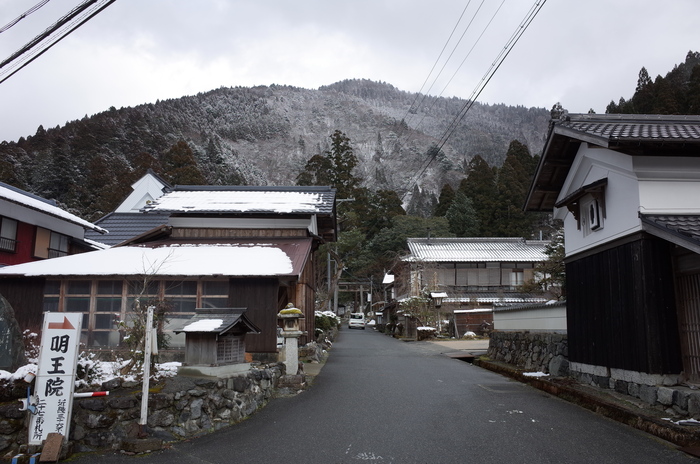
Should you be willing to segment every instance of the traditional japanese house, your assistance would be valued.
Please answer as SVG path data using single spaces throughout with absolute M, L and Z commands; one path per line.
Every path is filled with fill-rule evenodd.
M 614 382 L 632 382 L 648 385 L 673 384 L 682 381 L 700 381 L 700 183 L 700 116 L 564 114 L 561 118 L 552 121 L 545 147 L 524 207 L 533 211 L 554 211 L 555 217 L 564 220 L 565 234 L 567 296 L 567 323 L 570 369 L 573 374 L 606 378 Z
M 58 207 L 55 201 L 45 199 L 7 184 L 0 183 L 0 267 L 24 263 L 42 261 L 104 248 L 102 244 L 84 238 L 87 231 L 94 232 L 95 236 L 101 236 L 107 233 L 105 229 L 85 220 Z M 22 327 L 38 329 L 41 325 L 41 315 L 16 310 L 24 303 L 40 306 L 42 291 L 36 290 L 43 284 L 30 279 L 0 280 L 0 292 L 15 309 L 15 316 Z
M 313 253 L 322 242 L 336 240 L 335 191 L 327 187 L 210 187 L 184 186 L 174 188 L 147 203 L 140 214 L 166 216 L 167 222 L 109 249 L 57 259 L 55 266 L 48 262 L 11 266 L 0 270 L 0 279 L 31 280 L 42 298 L 29 304 L 18 303 L 19 309 L 40 317 L 43 310 L 84 313 L 83 342 L 93 348 L 113 349 L 121 344 L 120 322 L 128 323 L 133 304 L 137 299 L 163 301 L 170 306 L 168 327 L 172 348 L 184 348 L 184 335 L 171 333 L 171 329 L 195 315 L 195 308 L 247 308 L 246 316 L 261 332 L 248 337 L 245 348 L 260 360 L 276 353 L 277 312 L 290 302 L 307 313 L 305 331 L 313 334 L 314 288 Z
M 102 247 L 84 239 L 87 230 L 94 232 L 96 237 L 106 234 L 107 230 L 85 220 L 58 207 L 55 201 L 48 200 L 4 183 L 0 183 L 0 266 L 4 266 L 52 258 L 94 250 Z
M 517 304 L 546 301 L 545 295 L 522 292 L 520 288 L 525 282 L 534 278 L 536 264 L 547 259 L 544 251 L 548 241 L 512 238 L 411 238 L 407 240 L 410 253 L 403 260 L 404 265 L 400 270 L 400 283 L 397 298 L 400 302 L 409 298 L 425 298 L 425 304 L 449 319 L 452 335 L 460 338 L 467 330 L 481 333 L 490 326 L 493 320 L 492 313 L 494 304 Z M 401 303 L 395 309 L 396 318 L 411 332 L 415 323 L 409 318 L 402 318 Z

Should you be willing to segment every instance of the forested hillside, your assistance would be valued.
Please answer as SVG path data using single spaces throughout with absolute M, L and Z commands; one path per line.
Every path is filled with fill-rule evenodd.
M 393 190 L 406 202 L 411 198 L 420 214 L 427 214 L 445 183 L 457 188 L 472 160 L 477 154 L 493 168 L 502 165 L 511 141 L 517 140 L 526 145 L 533 154 L 541 151 L 550 114 L 546 109 L 475 104 L 427 169 L 425 164 L 443 133 L 467 102 L 456 98 L 427 97 L 401 91 L 388 84 L 362 80 L 348 80 L 314 90 L 283 86 L 222 88 L 193 96 L 107 111 L 53 128 L 39 127 L 34 135 L 0 143 L 0 180 L 52 199 L 85 218 L 95 220 L 113 209 L 130 191 L 130 184 L 150 168 L 174 184 L 202 184 L 294 185 L 309 159 L 330 149 L 330 134 L 339 129 L 349 138 L 358 161 L 356 173 L 362 184 L 374 190 Z
M 642 67 L 639 73 L 637 85 L 633 96 L 627 101 L 622 96 L 617 104 L 612 100 L 606 109 L 606 113 L 633 114 L 700 114 L 700 52 L 689 51 L 684 62 L 676 66 L 663 77 L 659 74 L 653 81 L 650 77 L 646 68 Z

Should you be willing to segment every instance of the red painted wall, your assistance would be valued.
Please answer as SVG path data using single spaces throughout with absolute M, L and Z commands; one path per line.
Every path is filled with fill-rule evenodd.
M 0 250 L 0 264 L 7 265 L 19 264 L 32 261 L 36 261 L 37 259 L 33 257 L 33 249 L 36 226 L 18 221 L 17 230 L 17 248 L 15 253 L 11 253 Z

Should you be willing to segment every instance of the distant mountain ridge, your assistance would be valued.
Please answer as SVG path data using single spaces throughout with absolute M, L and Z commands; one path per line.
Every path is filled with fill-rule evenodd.
M 74 212 L 93 219 L 109 211 L 128 193 L 130 184 L 149 167 L 157 168 L 164 153 L 180 141 L 185 141 L 192 151 L 206 182 L 214 184 L 293 185 L 308 159 L 328 148 L 329 136 L 336 128 L 347 135 L 360 162 L 359 173 L 369 187 L 395 190 L 401 195 L 412 187 L 411 180 L 421 170 L 429 148 L 436 143 L 467 102 L 463 99 L 424 96 L 399 90 L 385 83 L 354 79 L 339 82 L 313 90 L 281 85 L 221 88 L 191 96 L 107 111 L 48 130 L 40 127 L 34 135 L 11 142 L 0 142 L 0 180 L 49 198 L 54 198 Z M 436 195 L 445 183 L 457 184 L 463 176 L 463 167 L 474 155 L 481 155 L 490 165 L 501 166 L 511 140 L 518 140 L 528 146 L 532 154 L 540 153 L 546 136 L 550 115 L 547 109 L 475 104 L 443 147 L 442 153 L 419 180 L 421 189 Z

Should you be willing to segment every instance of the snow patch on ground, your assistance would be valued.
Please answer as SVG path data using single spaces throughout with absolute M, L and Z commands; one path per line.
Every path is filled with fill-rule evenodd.
M 91 373 L 89 383 L 83 379 L 76 379 L 76 387 L 84 387 L 99 386 L 105 382 L 116 378 L 120 378 L 124 381 L 140 382 L 140 377 L 132 374 L 126 375 L 120 375 L 121 368 L 128 363 L 129 360 L 108 362 L 91 360 L 82 364 L 83 368 L 87 368 Z M 0 383 L 22 381 L 28 373 L 37 374 L 37 364 L 28 364 L 21 367 L 14 372 L 0 370 Z M 182 364 L 179 362 L 170 362 L 166 363 L 157 363 L 151 377 L 154 380 L 176 376 L 178 367 Z

